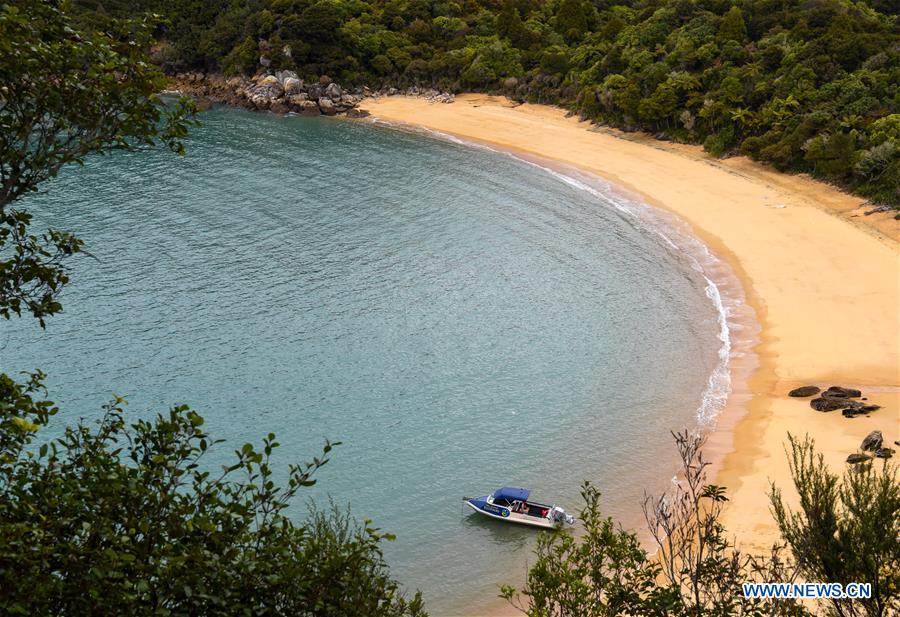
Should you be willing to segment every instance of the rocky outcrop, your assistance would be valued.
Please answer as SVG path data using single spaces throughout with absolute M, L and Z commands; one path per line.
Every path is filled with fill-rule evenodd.
M 375 92 L 367 92 L 366 94 L 376 99 L 385 96 L 404 96 L 422 98 L 431 103 L 453 103 L 455 100 L 455 95 L 448 92 L 443 92 L 429 88 L 424 90 L 414 86 L 402 90 L 392 87 L 385 87 Z
M 188 73 L 177 74 L 170 79 L 170 91 L 192 96 L 196 99 L 200 110 L 208 109 L 213 103 L 227 104 L 253 110 L 268 111 L 279 114 L 294 113 L 309 115 L 347 116 L 356 118 L 365 117 L 369 113 L 359 107 L 364 98 L 401 95 L 422 98 L 431 103 L 453 103 L 455 98 L 454 94 L 431 89 L 412 87 L 401 90 L 393 87 L 386 87 L 374 92 L 365 87 L 348 90 L 326 76 L 322 76 L 316 81 L 307 83 L 291 70 L 272 71 L 264 64 L 263 70 L 252 77 L 241 76 L 226 78 L 220 74 Z
M 213 103 L 222 103 L 254 110 L 269 111 L 279 114 L 296 113 L 304 115 L 348 115 L 354 117 L 364 117 L 367 113 L 357 108 L 365 95 L 362 88 L 349 93 L 324 75 L 319 82 L 307 84 L 292 71 L 266 71 L 251 77 L 238 77 L 226 78 L 221 75 L 197 73 L 178 74 L 171 79 L 171 90 L 195 97 L 201 109 Z
M 822 412 L 828 412 L 840 409 L 844 417 L 851 418 L 861 414 L 867 414 L 880 409 L 879 405 L 866 403 L 866 397 L 859 400 L 851 400 L 862 397 L 862 392 L 857 389 L 838 386 L 830 386 L 826 391 L 820 391 L 819 386 L 809 385 L 793 389 L 787 394 L 792 397 L 807 397 L 819 394 L 817 398 L 812 399 L 809 404 L 812 409 Z

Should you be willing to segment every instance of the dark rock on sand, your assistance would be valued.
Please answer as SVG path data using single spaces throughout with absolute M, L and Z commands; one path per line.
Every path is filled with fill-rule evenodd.
M 876 451 L 882 447 L 883 440 L 883 436 L 881 432 L 876 430 L 871 432 L 865 437 L 860 446 L 860 449 L 864 451 Z
M 856 404 L 847 406 L 846 408 L 842 410 L 842 415 L 845 417 L 854 417 L 863 414 L 867 414 L 880 409 L 880 405 L 861 405 L 863 404 Z M 851 403 L 851 401 L 847 401 L 847 403 Z
M 856 389 L 846 388 L 838 386 L 832 386 L 822 393 L 822 397 L 843 398 L 857 398 L 861 396 L 861 391 Z
M 895 452 L 895 450 L 890 448 L 883 447 L 875 450 L 875 456 L 879 458 L 886 459 L 891 458 Z
M 802 387 L 796 388 L 788 392 L 788 396 L 794 396 L 799 397 L 812 396 L 813 394 L 817 394 L 823 390 L 817 386 L 800 386 Z
M 843 408 L 847 406 L 847 400 L 837 400 L 830 398 L 817 398 L 810 401 L 810 405 L 814 410 L 822 412 L 828 412 Z
M 805 386 L 794 389 L 789 392 L 789 397 L 808 397 L 817 394 L 821 391 L 819 387 L 812 385 L 808 385 L 810 386 Z
M 871 456 L 864 454 L 855 453 L 849 455 L 845 461 L 850 464 L 855 464 L 871 460 L 872 458 Z

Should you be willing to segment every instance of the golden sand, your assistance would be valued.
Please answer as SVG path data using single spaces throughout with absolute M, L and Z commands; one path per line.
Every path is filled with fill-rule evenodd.
M 764 549 L 777 538 L 766 495 L 771 480 L 786 488 L 790 481 L 784 449 L 787 433 L 810 434 L 835 470 L 843 467 L 845 458 L 870 430 L 881 429 L 888 444 L 900 439 L 900 222 L 890 213 L 866 215 L 865 201 L 802 175 L 785 175 L 742 157 L 718 160 L 708 156 L 698 147 L 661 142 L 644 135 L 625 134 L 566 117 L 561 109 L 531 104 L 517 105 L 498 97 L 462 95 L 452 104 L 430 103 L 418 98 L 390 97 L 366 101 L 365 108 L 380 120 L 415 125 L 568 164 L 605 178 L 682 217 L 711 249 L 730 263 L 741 282 L 762 330 L 756 350 L 759 363 L 746 385 L 750 397 L 732 397 L 708 446 L 717 461 L 716 482 L 727 486 L 731 501 L 724 523 L 744 549 Z M 806 399 L 789 399 L 788 390 L 805 384 L 853 386 L 862 389 L 869 400 L 884 407 L 868 416 L 846 419 L 838 412 L 813 412 Z

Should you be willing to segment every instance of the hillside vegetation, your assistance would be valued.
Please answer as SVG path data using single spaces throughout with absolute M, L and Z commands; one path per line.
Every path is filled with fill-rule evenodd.
M 233 0 L 213 3 L 200 0 L 79 0 L 73 7 L 87 24 L 102 27 L 106 18 L 151 11 L 166 17 L 169 24 L 160 30 L 157 59 L 169 70 L 202 70 L 234 73 L 287 67 L 308 78 L 326 74 L 346 85 L 432 86 L 449 91 L 499 91 L 521 100 L 564 105 L 592 120 L 630 130 L 639 129 L 680 141 L 700 143 L 713 155 L 745 154 L 783 170 L 804 171 L 847 187 L 877 202 L 900 206 L 900 37 L 896 0 L 346 0 Z

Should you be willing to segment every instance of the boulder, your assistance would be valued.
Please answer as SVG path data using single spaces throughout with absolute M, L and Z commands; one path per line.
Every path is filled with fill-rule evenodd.
M 510 77 L 505 79 L 503 83 L 504 88 L 508 90 L 514 90 L 518 85 L 518 79 L 515 77 Z
M 845 461 L 850 464 L 855 464 L 871 460 L 872 457 L 865 454 L 855 453 L 849 455 Z
M 330 98 L 322 97 L 318 99 L 318 106 L 321 112 L 326 115 L 334 115 L 337 111 L 333 102 Z
M 829 398 L 817 398 L 810 401 L 810 405 L 814 410 L 822 412 L 828 412 L 843 408 L 847 406 L 847 400 L 837 400 Z
M 805 386 L 794 389 L 789 392 L 789 397 L 808 397 L 817 394 L 821 391 L 819 387 L 812 385 L 808 385 L 810 386 Z
M 846 388 L 838 386 L 832 386 L 822 393 L 822 397 L 843 398 L 857 398 L 861 396 L 861 391 L 856 389 Z
M 305 116 L 316 116 L 320 115 L 319 107 L 315 101 L 307 100 L 302 102 L 298 105 L 300 113 Z
M 333 82 L 332 81 L 332 80 L 329 76 L 325 75 L 321 75 L 319 79 L 319 84 L 323 86 L 323 87 L 328 85 Z
M 261 55 L 259 59 L 259 64 L 264 67 L 268 67 L 272 64 L 270 59 L 266 57 Z
M 278 99 L 271 102 L 269 109 L 270 111 L 277 114 L 285 114 L 292 110 L 288 107 L 285 103 L 283 99 Z
M 298 75 L 295 72 L 288 70 L 275 71 L 275 76 L 279 82 L 283 87 L 287 79 L 296 79 L 299 81 Z
M 291 104 L 297 106 L 301 106 L 305 102 L 309 102 L 309 95 L 306 93 L 300 93 L 289 96 L 287 100 Z
M 858 403 L 854 401 L 845 401 L 844 409 L 842 411 L 842 415 L 845 417 L 854 417 L 863 414 L 868 414 L 881 408 L 877 405 L 866 405 Z
M 860 449 L 864 451 L 876 451 L 882 447 L 883 441 L 883 436 L 881 432 L 876 430 L 871 432 L 865 437 L 860 446 Z
M 889 448 L 883 447 L 875 450 L 875 456 L 879 458 L 887 459 L 892 457 L 896 450 Z
M 308 87 L 307 91 L 310 99 L 317 100 L 322 97 L 324 93 L 324 89 L 321 85 L 317 84 L 312 84 Z
M 324 95 L 328 97 L 333 101 L 337 101 L 341 99 L 342 94 L 342 90 L 338 84 L 332 82 L 327 85 L 324 91 Z
M 302 81 L 294 77 L 287 77 L 283 82 L 282 86 L 285 94 L 287 96 L 295 95 L 301 93 L 303 84 Z
M 370 112 L 366 110 L 356 108 L 352 108 L 347 111 L 347 117 L 354 118 L 364 118 L 370 116 Z

